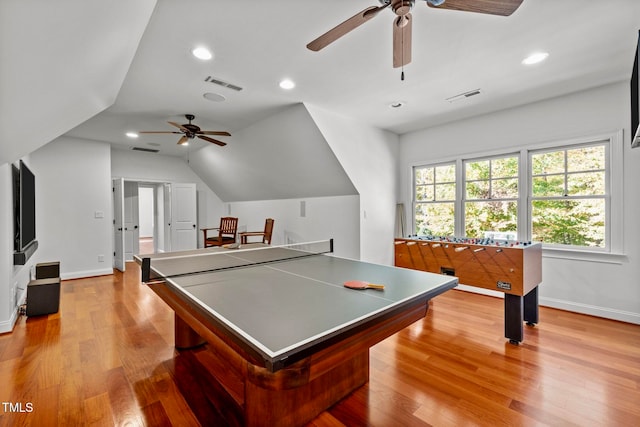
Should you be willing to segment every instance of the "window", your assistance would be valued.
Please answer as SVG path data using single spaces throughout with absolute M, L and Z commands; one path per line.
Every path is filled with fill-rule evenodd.
M 554 244 L 603 248 L 607 246 L 607 180 L 607 145 L 601 144 L 573 147 L 560 150 L 530 152 L 531 176 L 531 233 L 533 240 Z
M 517 239 L 518 223 L 518 189 L 519 163 L 517 154 L 513 156 L 479 160 L 465 161 L 464 228 L 466 237 L 477 238 L 502 238 Z
M 453 235 L 455 231 L 456 170 L 455 163 L 446 164 L 428 167 L 414 167 L 414 230 L 417 235 Z
M 479 158 L 461 158 L 444 163 L 413 166 L 414 212 L 414 233 L 420 235 L 471 237 L 543 242 L 546 249 L 553 248 L 560 250 L 575 249 L 581 251 L 604 252 L 619 255 L 622 248 L 623 233 L 622 228 L 622 131 L 613 134 L 522 148 L 514 152 Z

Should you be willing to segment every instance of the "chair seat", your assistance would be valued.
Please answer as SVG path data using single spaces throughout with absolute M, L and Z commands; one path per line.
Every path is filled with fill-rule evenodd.
M 227 237 L 223 237 L 221 238 L 217 236 L 215 237 L 211 237 L 206 239 L 205 243 L 212 245 L 217 245 L 215 246 L 235 243 L 235 238 Z
M 265 227 L 264 231 L 253 231 L 255 232 L 248 231 L 239 233 L 240 241 L 241 239 L 241 244 L 248 244 L 248 237 L 257 236 L 262 236 L 262 243 L 271 244 L 271 239 L 273 228 L 274 220 L 271 218 L 267 218 L 265 222 Z

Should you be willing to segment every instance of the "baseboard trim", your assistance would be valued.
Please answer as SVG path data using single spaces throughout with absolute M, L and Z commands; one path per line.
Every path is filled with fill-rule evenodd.
M 106 269 L 80 271 L 67 273 L 61 273 L 61 279 L 66 280 L 83 278 L 99 276 L 108 275 L 113 275 L 113 268 L 104 268 Z
M 0 321 L 0 334 L 12 332 L 13 329 L 18 318 L 18 313 L 19 307 L 16 307 L 15 311 L 14 309 L 10 319 L 4 321 Z
M 558 299 L 539 296 L 539 305 L 542 306 L 552 308 L 598 317 L 634 324 L 640 324 L 640 313 L 636 313 L 604 307 L 596 306 Z M 504 298 L 504 294 L 501 292 L 459 284 L 456 289 L 499 298 Z
M 473 287 L 468 285 L 458 284 L 455 289 L 466 291 L 479 294 L 486 295 L 499 298 L 504 298 L 504 293 L 483 288 Z
M 539 304 L 542 306 L 559 309 L 602 318 L 640 325 L 640 313 L 636 313 L 604 307 L 595 306 L 550 298 L 539 297 Z

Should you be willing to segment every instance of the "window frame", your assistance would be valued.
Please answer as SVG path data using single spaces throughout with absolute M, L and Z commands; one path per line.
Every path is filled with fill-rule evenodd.
M 412 233 L 416 232 L 415 213 L 416 204 L 415 195 L 415 169 L 456 163 L 455 236 L 464 234 L 464 205 L 466 196 L 464 162 L 483 159 L 519 156 L 518 197 L 518 240 L 530 242 L 532 234 L 532 214 L 531 210 L 533 178 L 531 172 L 530 153 L 535 152 L 564 150 L 580 146 L 606 144 L 605 190 L 607 199 L 606 208 L 606 231 L 604 248 L 566 245 L 548 244 L 543 242 L 544 257 L 620 263 L 624 261 L 623 206 L 623 140 L 623 130 L 572 138 L 560 139 L 489 151 L 482 153 L 462 154 L 452 157 L 414 163 L 410 165 L 411 204 L 413 208 L 411 218 Z
M 459 163 L 455 161 L 444 161 L 436 163 L 424 164 L 419 164 L 411 166 L 411 177 L 412 187 L 411 191 L 412 197 L 412 218 L 411 222 L 412 228 L 411 227 L 412 233 L 416 233 L 416 209 L 418 205 L 423 204 L 454 203 L 454 229 L 457 229 L 457 215 L 455 215 L 456 209 L 458 209 L 457 200 L 459 196 L 458 191 L 459 187 L 457 183 L 459 178 Z M 437 181 L 437 177 L 434 175 L 433 188 L 434 190 L 434 200 L 417 200 L 417 192 L 416 171 L 419 169 L 434 169 L 434 174 L 436 169 L 443 166 L 450 166 L 451 164 L 455 167 L 454 179 L 453 183 L 455 187 L 454 196 L 454 200 L 437 200 L 436 197 L 437 193 L 436 189 Z M 443 183 L 451 183 L 449 180 Z
M 610 141 L 604 140 L 599 141 L 586 142 L 569 145 L 564 145 L 560 147 L 552 147 L 533 150 L 528 150 L 528 164 L 530 172 L 528 175 L 529 180 L 527 202 L 529 212 L 532 216 L 533 202 L 536 200 L 556 200 L 560 201 L 573 200 L 599 199 L 604 200 L 605 206 L 605 228 L 604 233 L 605 247 L 594 247 L 571 245 L 556 243 L 545 243 L 545 247 L 572 250 L 581 250 L 610 252 L 611 240 L 611 156 Z M 569 182 L 569 176 L 578 172 L 569 172 L 567 155 L 570 150 L 591 147 L 599 147 L 604 146 L 605 162 L 604 169 L 599 169 L 596 171 L 604 171 L 605 175 L 604 193 L 600 195 L 572 195 L 568 194 Z M 532 170 L 533 168 L 533 155 L 541 153 L 550 153 L 553 152 L 564 152 L 564 168 L 562 172 L 554 175 L 560 175 L 564 177 L 564 186 L 562 195 L 549 196 L 533 196 L 533 190 L 534 186 L 533 181 L 535 177 L 544 175 L 534 175 Z M 528 235 L 533 236 L 533 217 L 528 218 Z
M 462 194 L 460 206 L 461 211 L 461 227 L 459 230 L 464 236 L 466 233 L 466 223 L 467 215 L 466 204 L 469 203 L 488 201 L 501 201 L 506 202 L 515 201 L 517 205 L 516 224 L 516 231 L 520 237 L 521 223 L 520 218 L 522 214 L 521 211 L 521 205 L 522 201 L 521 196 L 521 157 L 520 152 L 516 151 L 502 154 L 478 157 L 469 157 L 461 159 L 462 169 L 461 194 Z M 493 194 L 492 185 L 494 180 L 505 178 L 493 178 L 492 169 L 493 160 L 507 159 L 515 157 L 518 164 L 518 172 L 517 176 L 509 177 L 517 180 L 518 190 L 517 197 L 503 198 L 472 199 L 467 198 L 467 183 L 471 182 L 488 181 L 490 194 Z M 482 161 L 490 161 L 489 172 L 489 177 L 485 180 L 467 180 L 467 164 Z

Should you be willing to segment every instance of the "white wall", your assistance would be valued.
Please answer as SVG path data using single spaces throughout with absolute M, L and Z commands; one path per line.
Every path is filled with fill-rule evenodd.
M 11 299 L 12 279 L 13 251 L 12 232 L 13 228 L 12 217 L 12 208 L 11 165 L 7 163 L 0 164 L 0 206 L 4 206 L 0 211 L 0 301 L 3 301 L 0 305 L 0 333 L 5 332 L 10 328 L 9 320 L 14 307 L 14 303 Z
M 241 201 L 287 199 L 302 197 L 321 197 L 357 194 L 355 188 L 310 116 L 304 105 L 295 104 L 269 117 L 240 130 L 235 131 L 225 147 L 210 144 L 194 153 L 192 157 L 191 167 L 223 201 Z
M 2 333 L 10 331 L 14 323 L 16 315 L 16 306 L 13 298 L 14 286 L 13 249 L 13 215 L 12 206 L 13 200 L 11 163 L 0 164 L 0 207 L 0 247 L 0 333 Z
M 154 223 L 154 188 L 142 186 L 139 189 L 139 237 L 153 237 Z
M 108 2 L 97 0 L 65 2 L 37 2 L 17 0 L 3 0 L 0 4 L 0 94 L 0 163 L 13 161 L 35 150 L 112 105 L 117 96 L 156 4 L 156 0 L 142 0 L 134 2 L 119 0 Z
M 427 129 L 402 136 L 400 154 L 401 197 L 406 206 L 411 206 L 411 165 L 490 151 L 507 150 L 511 147 L 516 147 L 606 133 L 624 129 L 624 257 L 602 258 L 597 260 L 552 258 L 548 250 L 543 256 L 543 282 L 540 288 L 540 304 L 640 324 L 640 225 L 637 218 L 640 207 L 640 193 L 637 186 L 640 182 L 640 149 L 630 149 L 630 102 L 628 81 L 598 88 Z M 409 217 L 406 224 L 412 224 Z
M 335 197 L 325 197 L 229 203 L 227 212 L 239 219 L 238 227 L 239 231 L 260 231 L 264 230 L 265 218 L 274 218 L 274 229 L 272 237 L 272 245 L 334 239 L 334 253 L 338 256 L 355 259 L 360 259 L 358 214 L 360 205 L 358 196 L 337 196 Z M 304 217 L 301 216 L 300 202 L 304 202 Z
M 112 274 L 112 255 L 113 251 L 111 235 L 112 229 L 112 190 L 110 178 L 110 146 L 106 143 L 82 140 L 66 137 L 60 137 L 30 154 L 30 165 L 36 177 L 36 225 L 39 247 L 34 256 L 36 262 L 60 261 L 61 275 L 63 279 L 108 274 Z
M 129 150 L 111 149 L 111 173 L 114 178 L 119 177 L 134 181 L 147 182 L 195 183 L 197 191 L 198 217 L 198 228 L 213 227 L 219 223 L 219 218 L 225 214 L 223 203 L 220 199 L 194 172 L 184 159 L 152 153 L 138 152 Z M 199 231 L 198 236 L 199 247 L 202 247 L 202 237 Z
M 352 119 L 332 113 L 310 105 L 305 104 L 316 124 L 360 195 L 360 256 L 363 261 L 393 265 L 393 242 L 395 227 L 395 215 L 397 200 L 399 139 L 397 135 L 362 124 Z
M 0 333 L 11 331 L 15 322 L 19 305 L 23 303 L 26 295 L 26 287 L 31 277 L 32 266 L 36 263 L 39 250 L 29 259 L 25 265 L 13 265 L 14 248 L 13 241 L 13 212 L 12 208 L 13 194 L 11 164 L 1 164 L 0 170 L 0 225 Z M 21 159 L 35 172 L 34 167 L 28 155 Z M 36 188 L 40 185 L 36 176 Z

